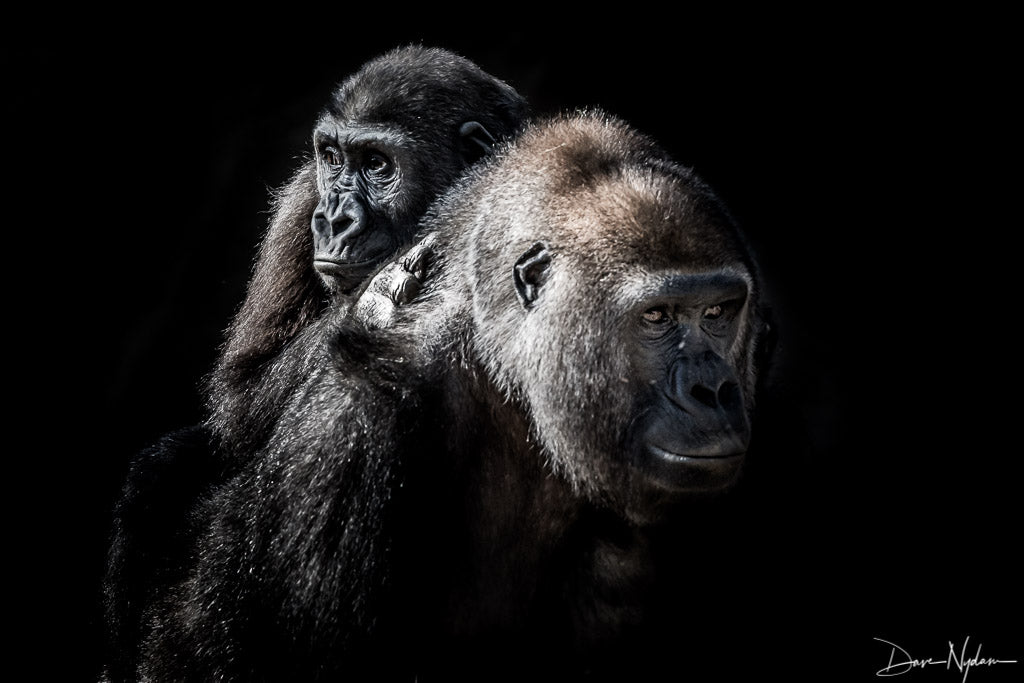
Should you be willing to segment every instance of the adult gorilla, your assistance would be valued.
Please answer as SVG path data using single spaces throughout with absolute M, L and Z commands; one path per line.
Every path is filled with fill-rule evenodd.
M 359 680 L 521 680 L 572 680 L 598 658 L 618 654 L 640 669 L 633 637 L 651 627 L 649 602 L 658 574 L 655 531 L 679 506 L 726 492 L 738 478 L 751 436 L 751 418 L 764 328 L 758 268 L 723 205 L 690 171 L 674 164 L 653 142 L 618 121 L 592 112 L 539 124 L 456 187 L 424 220 L 434 231 L 402 260 L 418 262 L 438 244 L 419 302 L 395 311 L 388 328 L 368 330 L 353 315 L 335 314 L 322 329 L 329 342 L 263 451 L 196 512 L 203 524 L 189 577 L 148 611 L 153 627 L 142 670 L 155 680 L 328 680 L 348 674 Z
M 182 575 L 193 531 L 191 509 L 209 488 L 239 466 L 261 444 L 291 395 L 290 379 L 310 357 L 323 336 L 312 328 L 327 305 L 346 309 L 356 286 L 413 236 L 417 222 L 430 203 L 499 140 L 516 132 L 526 115 L 526 102 L 515 90 L 466 59 L 441 49 L 412 46 L 393 50 L 369 62 L 338 87 L 313 130 L 313 155 L 275 197 L 275 208 L 245 298 L 231 326 L 222 353 L 208 383 L 209 423 L 169 434 L 135 458 L 116 509 L 105 591 L 111 646 L 109 674 L 114 680 L 135 678 L 137 647 L 145 636 L 141 608 Z

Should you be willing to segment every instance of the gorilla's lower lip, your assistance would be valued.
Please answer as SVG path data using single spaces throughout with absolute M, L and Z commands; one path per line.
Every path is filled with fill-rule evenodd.
M 355 271 L 367 270 L 375 266 L 379 261 L 374 259 L 357 262 L 344 262 L 319 259 L 313 261 L 314 269 L 323 275 L 334 276 L 350 276 Z
M 726 453 L 690 453 L 684 454 L 671 452 L 650 444 L 649 448 L 652 453 L 658 457 L 671 461 L 677 461 L 681 463 L 692 461 L 705 461 L 709 460 L 726 461 L 742 458 L 745 454 L 745 451 L 741 451 Z
M 713 448 L 684 454 L 669 451 L 648 443 L 647 450 L 648 458 L 642 462 L 641 467 L 652 482 L 661 488 L 679 493 L 700 495 L 721 492 L 730 488 L 738 478 L 743 465 L 745 452 L 733 450 L 715 453 Z

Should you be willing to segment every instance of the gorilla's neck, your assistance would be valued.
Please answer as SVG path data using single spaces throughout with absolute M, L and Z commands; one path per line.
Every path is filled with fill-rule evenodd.
M 463 508 L 450 510 L 450 520 L 460 520 L 460 529 L 452 541 L 459 559 L 450 576 L 451 605 L 457 605 L 445 620 L 458 638 L 489 636 L 504 649 L 511 633 L 531 633 L 540 643 L 557 633 L 556 643 L 569 634 L 584 650 L 640 621 L 638 596 L 649 586 L 648 543 L 642 532 L 584 499 L 546 465 L 522 410 L 483 382 L 481 372 L 451 377 L 449 381 L 459 385 L 446 391 L 447 453 L 457 455 L 449 480 Z

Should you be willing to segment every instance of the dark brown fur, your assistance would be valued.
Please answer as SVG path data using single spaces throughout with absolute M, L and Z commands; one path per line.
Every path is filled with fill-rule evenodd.
M 143 669 L 158 680 L 335 680 L 576 680 L 642 676 L 674 654 L 649 655 L 682 631 L 659 611 L 663 542 L 699 537 L 675 516 L 682 508 L 695 521 L 703 516 L 690 497 L 661 484 L 634 459 L 632 429 L 649 391 L 630 336 L 647 297 L 669 278 L 711 271 L 740 273 L 750 286 L 728 359 L 741 381 L 747 411 L 752 410 L 762 306 L 757 269 L 729 215 L 706 186 L 627 125 L 595 112 L 540 123 L 457 186 L 426 217 L 429 236 L 406 256 L 433 250 L 431 271 L 418 302 L 396 312 L 387 329 L 367 330 L 353 317 L 335 312 L 322 323 L 326 355 L 310 365 L 310 372 L 264 449 L 198 511 L 204 521 L 190 576 L 150 610 L 153 633 Z M 549 272 L 529 306 L 517 292 L 514 265 L 539 242 L 551 252 Z M 713 567 L 713 557 L 689 559 Z
M 216 366 L 207 381 L 208 422 L 170 434 L 135 457 L 116 508 L 104 590 L 110 643 L 108 674 L 112 680 L 136 680 L 140 648 L 153 627 L 145 613 L 172 598 L 167 591 L 187 576 L 202 509 L 208 496 L 227 505 L 234 494 L 214 492 L 260 448 L 285 409 L 296 401 L 292 394 L 313 371 L 325 335 L 323 312 L 332 306 L 344 312 L 350 303 L 350 293 L 329 291 L 313 268 L 311 221 L 326 188 L 317 158 L 310 158 L 275 195 L 272 214 L 244 300 L 232 322 Z M 461 148 L 460 125 L 468 120 L 481 122 L 498 140 L 515 132 L 526 114 L 526 102 L 512 88 L 463 58 L 441 49 L 412 46 L 393 50 L 369 62 L 338 86 L 321 119 L 339 116 L 348 131 L 364 126 L 401 132 L 410 148 L 402 150 L 406 164 L 398 197 L 376 217 L 371 233 L 377 238 L 386 233 L 394 250 L 410 239 L 420 217 L 433 200 L 464 171 L 474 158 Z M 350 344 L 374 343 L 354 334 Z M 369 481 L 384 483 L 386 477 L 373 475 Z
M 300 334 L 329 305 L 347 307 L 350 295 L 328 292 L 312 266 L 311 218 L 326 188 L 316 158 L 303 165 L 290 183 L 277 194 L 275 211 L 263 243 L 247 295 L 232 323 L 220 357 L 208 383 L 208 423 L 222 450 L 243 458 L 261 444 L 284 403 L 296 365 L 308 358 L 307 338 Z M 468 120 L 479 120 L 498 140 L 514 134 L 526 116 L 526 102 L 508 85 L 481 70 L 475 64 L 449 52 L 434 48 L 408 47 L 394 50 L 368 63 L 339 86 L 321 118 L 342 120 L 351 130 L 363 125 L 402 131 L 414 148 L 406 151 L 411 168 L 405 169 L 401 194 L 377 229 L 393 232 L 395 249 L 409 240 L 422 213 L 465 169 L 468 163 L 458 143 L 459 125 Z M 296 347 L 284 354 L 287 345 Z

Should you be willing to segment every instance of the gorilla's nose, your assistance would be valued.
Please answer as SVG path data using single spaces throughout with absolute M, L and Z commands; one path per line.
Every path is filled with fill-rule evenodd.
M 675 360 L 669 371 L 669 391 L 672 401 L 698 422 L 718 423 L 723 421 L 734 426 L 741 433 L 746 432 L 746 421 L 743 417 L 744 413 L 742 392 L 738 381 L 729 364 L 711 350 L 683 356 Z
M 346 199 L 339 203 L 337 210 L 328 216 L 331 228 L 331 238 L 347 239 L 356 236 L 365 228 L 365 212 L 361 203 L 350 195 Z
M 354 238 L 366 229 L 367 224 L 365 208 L 357 198 L 350 194 L 343 197 L 331 192 L 326 200 L 321 202 L 313 218 L 313 228 L 318 237 L 324 241 L 339 244 Z

